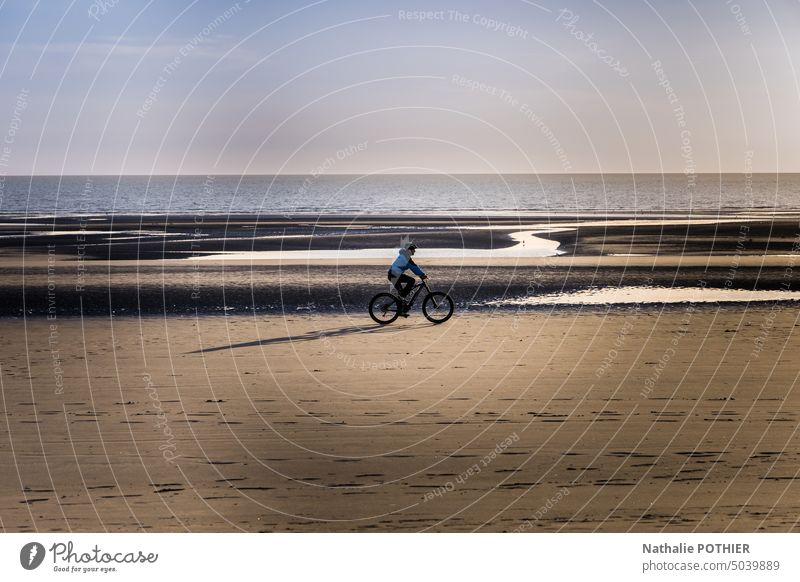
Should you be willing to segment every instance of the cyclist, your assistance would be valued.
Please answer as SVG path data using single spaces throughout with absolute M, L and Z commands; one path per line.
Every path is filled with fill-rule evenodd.
M 409 307 L 405 301 L 405 299 L 414 285 L 415 281 L 413 277 L 403 274 L 409 269 L 423 280 L 428 279 L 423 270 L 413 261 L 412 257 L 415 253 L 417 246 L 413 241 L 403 242 L 403 246 L 399 250 L 399 254 L 388 270 L 388 278 L 403 299 L 400 315 L 408 318 L 408 311 Z

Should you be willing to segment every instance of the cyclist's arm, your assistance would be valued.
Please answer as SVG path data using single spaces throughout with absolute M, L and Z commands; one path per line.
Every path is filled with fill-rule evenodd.
M 412 272 L 416 274 L 417 276 L 424 277 L 426 276 L 424 272 L 413 260 L 409 260 L 408 266 Z

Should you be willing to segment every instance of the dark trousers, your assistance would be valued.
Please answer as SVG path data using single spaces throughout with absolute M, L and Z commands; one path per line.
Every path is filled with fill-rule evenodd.
M 415 282 L 414 278 L 407 275 L 403 274 L 396 278 L 389 273 L 388 278 L 394 285 L 401 297 L 405 298 L 409 293 Z

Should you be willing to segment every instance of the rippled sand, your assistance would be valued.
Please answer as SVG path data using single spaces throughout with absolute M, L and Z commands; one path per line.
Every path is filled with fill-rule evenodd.
M 786 306 L 722 309 L 689 305 L 664 312 L 651 308 L 607 315 L 574 311 L 464 315 L 440 327 L 427 324 L 419 314 L 386 328 L 377 328 L 364 316 L 315 315 L 104 319 L 5 320 L 1 340 L 3 432 L 0 442 L 0 512 L 4 531 L 140 531 L 396 531 L 400 530 L 565 531 L 796 531 L 800 504 L 797 371 L 797 310 Z

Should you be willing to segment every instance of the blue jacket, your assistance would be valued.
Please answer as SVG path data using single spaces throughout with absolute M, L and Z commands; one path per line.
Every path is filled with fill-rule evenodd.
M 425 275 L 424 271 L 414 262 L 408 250 L 404 249 L 400 249 L 399 255 L 392 264 L 389 270 L 393 275 L 398 276 L 405 272 L 408 269 L 420 277 Z

